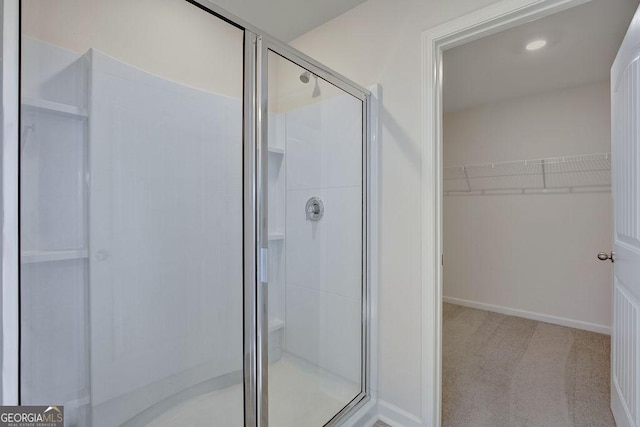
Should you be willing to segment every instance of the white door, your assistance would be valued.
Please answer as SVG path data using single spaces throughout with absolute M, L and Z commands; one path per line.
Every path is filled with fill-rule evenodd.
M 611 406 L 617 425 L 621 427 L 640 425 L 640 12 L 636 12 L 613 66 L 611 76 L 612 102 L 613 197 L 614 207 L 614 247 L 615 255 L 613 287 L 612 374 Z

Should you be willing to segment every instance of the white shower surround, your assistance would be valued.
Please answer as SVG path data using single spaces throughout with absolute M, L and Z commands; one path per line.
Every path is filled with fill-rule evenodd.
M 140 408 L 201 382 L 242 370 L 242 134 L 242 104 L 240 100 L 193 89 L 150 74 L 93 50 L 89 54 L 89 132 L 91 184 L 90 189 L 89 231 L 91 259 L 90 264 L 91 396 L 94 409 L 113 399 L 132 400 L 131 392 L 140 397 Z M 170 377 L 175 387 L 162 386 L 164 392 L 158 393 L 158 383 Z M 125 414 L 124 408 L 114 412 L 111 403 L 109 413 Z M 97 415 L 94 410 L 93 422 L 106 418 Z
M 89 222 L 69 217 L 70 227 L 81 225 L 74 247 L 84 247 L 79 260 L 60 265 L 61 273 L 50 278 L 49 288 L 69 289 L 56 295 L 63 301 L 75 301 L 74 332 L 89 326 L 91 341 L 91 399 L 88 392 L 89 371 L 71 372 L 74 366 L 88 365 L 88 360 L 71 362 L 66 376 L 77 379 L 67 390 L 59 390 L 81 408 L 91 402 L 94 422 L 121 423 L 148 407 L 204 380 L 240 372 L 242 367 L 241 276 L 241 240 L 233 238 L 234 226 L 219 220 L 228 217 L 241 228 L 241 169 L 234 176 L 232 165 L 241 163 L 241 101 L 177 84 L 135 68 L 95 50 L 83 55 L 34 40 L 26 40 L 26 69 L 39 72 L 26 77 L 24 97 L 69 105 L 91 118 L 73 131 L 80 158 L 87 156 L 85 144 L 89 144 L 88 164 L 78 165 L 91 171 Z M 275 116 L 273 130 L 279 129 L 274 157 L 286 155 L 286 197 L 280 197 L 281 211 L 290 221 L 276 218 L 273 224 L 274 245 L 287 244 L 287 281 L 273 277 L 273 295 L 278 301 L 270 315 L 272 360 L 280 359 L 279 351 L 287 351 L 326 372 L 346 379 L 359 392 L 360 349 L 361 307 L 362 219 L 361 122 L 347 119 L 361 116 L 361 103 L 346 94 Z M 221 304 L 216 311 L 202 305 L 199 313 L 171 292 L 171 280 L 189 274 L 190 265 L 205 275 L 199 285 L 195 276 L 187 283 L 206 293 L 205 283 L 221 275 L 204 262 L 204 254 L 212 250 L 221 256 L 219 265 L 230 268 L 224 282 L 238 282 L 237 289 L 229 287 L 228 299 L 208 298 Z M 161 206 L 134 202 L 146 191 L 188 198 L 180 190 L 191 190 L 199 181 L 213 190 L 202 205 L 218 206 L 226 212 L 211 212 L 201 223 L 224 225 L 210 233 L 198 234 L 199 214 L 184 211 L 184 204 L 168 204 L 159 197 Z M 126 263 L 132 274 L 138 265 L 151 263 L 148 253 L 161 246 L 170 247 L 161 263 L 138 274 L 136 298 L 130 298 L 128 276 L 110 277 L 104 262 Z M 165 332 L 181 328 L 173 322 L 175 309 L 185 313 L 183 326 L 199 333 L 190 344 L 200 346 L 202 351 L 183 355 L 179 333 L 168 344 Z M 133 205 L 159 215 L 168 233 L 164 237 L 145 233 L 144 215 L 120 215 Z M 304 203 L 308 195 L 321 195 L 328 210 L 323 223 L 305 224 Z M 70 334 L 66 348 L 81 359 L 86 343 L 81 333 Z M 193 215 L 192 230 L 169 230 L 172 216 Z M 161 165 L 181 157 L 184 161 L 171 177 Z M 152 318 L 140 319 L 140 305 L 160 307 Z M 229 173 L 238 184 L 236 194 L 219 183 Z M 208 140 L 220 141 L 217 155 L 203 155 Z M 183 270 L 169 268 L 169 258 L 183 253 Z M 206 157 L 218 159 L 218 164 L 186 169 Z M 90 322 L 81 315 L 87 297 L 91 299 Z M 161 347 L 167 363 L 149 364 Z M 231 324 L 220 312 L 230 313 L 235 306 L 238 319 Z M 198 342 L 198 338 L 216 337 L 215 343 Z M 148 276 L 156 268 L 168 270 L 161 275 Z M 50 268 L 52 264 L 34 264 L 26 268 Z M 146 133 L 139 133 L 140 122 L 147 121 Z M 322 256 L 300 249 L 316 247 Z M 84 176 L 83 168 L 70 175 L 76 178 Z M 221 341 L 227 353 L 216 352 Z M 186 173 L 186 181 L 172 179 Z M 80 194 L 77 206 L 86 203 Z M 310 306 L 318 310 L 315 316 L 309 311 Z M 178 368 L 174 358 L 183 358 Z M 91 292 L 86 297 L 86 280 Z M 113 238 L 114 227 L 121 231 Z M 159 243 L 163 237 L 173 242 Z M 309 173 L 314 166 L 323 168 Z

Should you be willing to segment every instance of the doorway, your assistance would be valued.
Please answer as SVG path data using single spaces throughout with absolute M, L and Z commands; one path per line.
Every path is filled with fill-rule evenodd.
M 488 294 L 483 294 L 479 286 L 472 286 L 467 284 L 480 277 L 477 273 L 484 268 L 488 276 L 493 278 L 492 286 L 501 283 L 499 275 L 507 270 L 517 278 L 517 256 L 530 246 L 534 246 L 535 238 L 544 236 L 545 230 L 540 229 L 536 236 L 527 238 L 523 230 L 531 227 L 532 222 L 540 221 L 547 216 L 544 210 L 534 221 L 527 221 L 528 228 L 520 224 L 514 225 L 504 221 L 503 215 L 501 224 L 495 224 L 493 228 L 487 227 L 487 222 L 479 219 L 484 213 L 496 219 L 496 215 L 490 215 L 490 210 L 496 207 L 496 203 L 492 204 L 488 203 L 488 199 L 500 199 L 503 205 L 507 205 L 510 193 L 516 198 L 525 199 L 524 194 L 539 191 L 541 195 L 551 195 L 562 186 L 569 187 L 565 191 L 575 194 L 581 191 L 576 186 L 592 187 L 586 191 L 598 194 L 606 200 L 606 188 L 610 182 L 610 173 L 606 172 L 611 161 L 610 149 L 577 152 L 575 157 L 568 152 L 562 153 L 563 155 L 525 153 L 533 155 L 528 156 L 508 151 L 522 146 L 514 137 L 511 146 L 505 146 L 494 155 L 494 159 L 488 159 L 490 148 L 489 144 L 498 139 L 497 134 L 481 133 L 479 129 L 484 125 L 491 128 L 497 133 L 500 125 L 495 123 L 491 126 L 491 113 L 496 113 L 500 100 L 494 100 L 486 104 L 493 103 L 492 111 L 485 110 L 483 114 L 470 119 L 476 121 L 462 121 L 462 111 L 448 123 L 467 124 L 462 126 L 453 126 L 454 132 L 456 127 L 461 129 L 455 137 L 461 140 L 467 137 L 464 133 L 481 135 L 474 146 L 460 144 L 452 150 L 458 149 L 453 156 L 469 156 L 474 152 L 476 158 L 455 160 L 448 164 L 447 160 L 452 160 L 451 152 L 447 156 L 447 146 L 440 145 L 441 141 L 447 142 L 447 121 L 442 102 L 447 96 L 447 53 L 454 53 L 456 49 L 464 49 L 466 45 L 481 44 L 483 36 L 489 39 L 499 37 L 499 33 L 513 31 L 519 26 L 525 27 L 534 24 L 534 20 L 552 19 L 556 15 L 561 16 L 562 11 L 570 12 L 570 7 L 577 11 L 581 7 L 595 7 L 596 2 L 545 2 L 535 7 L 524 3 L 512 9 L 503 4 L 499 4 L 440 27 L 425 34 L 426 62 L 426 98 L 425 110 L 427 119 L 425 125 L 427 146 L 423 164 L 426 168 L 426 180 L 435 182 L 435 195 L 425 192 L 425 216 L 426 230 L 423 237 L 434 243 L 425 242 L 425 255 L 430 258 L 425 263 L 425 283 L 426 296 L 424 303 L 434 311 L 434 335 L 426 335 L 427 344 L 432 339 L 438 349 L 443 341 L 439 324 L 442 315 L 440 303 L 443 298 L 443 280 L 445 293 L 447 289 L 447 269 L 453 263 L 454 271 L 450 271 L 450 276 L 456 280 L 454 285 L 468 285 L 465 295 L 460 287 L 456 288 L 457 295 L 444 295 L 449 301 L 459 305 L 473 306 L 474 298 L 481 299 L 484 304 L 476 304 L 475 308 L 495 312 L 499 312 L 544 322 L 551 322 L 562 325 L 599 332 L 607 332 L 611 317 L 606 310 L 611 308 L 610 304 L 605 301 L 599 312 L 604 323 L 590 320 L 585 318 L 579 319 L 575 316 L 556 315 L 555 319 L 531 316 L 536 312 L 530 307 L 510 307 L 516 310 L 505 310 L 507 298 L 513 297 L 521 301 L 538 302 L 545 298 L 539 293 L 552 277 L 545 277 L 541 286 L 523 286 L 519 289 L 508 288 L 488 290 L 498 299 L 491 300 Z M 503 112 L 512 114 L 507 121 L 514 128 L 524 121 L 541 121 L 540 130 L 544 127 L 548 129 L 553 127 L 539 117 L 531 116 L 520 116 L 519 123 L 515 114 L 519 111 L 526 111 L 525 107 L 512 105 Z M 434 386 L 436 396 L 441 384 L 440 372 L 443 364 L 439 352 L 433 358 L 427 357 L 424 362 L 434 367 L 434 374 L 426 378 L 428 385 Z M 590 269 L 606 268 L 604 263 L 599 264 L 596 255 L 601 251 L 610 251 L 611 241 L 611 230 L 607 234 L 605 225 L 604 234 L 598 232 L 601 245 L 603 235 L 609 245 L 581 255 L 583 259 L 588 257 L 590 262 L 595 263 Z M 628 22 L 620 27 L 618 41 L 607 68 L 611 63 L 637 4 L 626 4 L 630 9 L 624 15 Z M 478 230 L 482 227 L 488 228 L 485 232 L 492 232 L 494 247 L 487 251 L 487 245 L 479 244 Z M 519 54 L 518 47 L 513 47 L 513 43 L 520 43 L 520 51 L 525 51 L 527 43 L 541 41 L 534 38 L 534 34 L 529 34 L 525 40 L 516 40 L 513 36 L 509 42 L 512 46 L 511 54 Z M 447 229 L 447 220 L 457 218 L 470 223 L 476 220 L 474 231 L 464 232 L 465 228 L 452 226 Z M 441 234 L 440 225 L 431 233 L 429 224 L 444 224 L 444 233 L 454 231 L 458 246 L 454 247 L 451 241 L 447 244 L 447 237 Z M 610 300 L 611 283 L 605 284 L 604 289 L 600 288 L 601 295 L 592 292 L 588 294 L 596 304 L 603 296 Z M 474 61 L 466 63 L 468 69 L 481 71 L 483 57 L 481 52 L 476 49 L 477 55 Z M 539 257 L 529 257 L 529 265 L 539 264 L 537 272 L 538 278 L 544 275 L 544 256 Z M 513 237 L 514 245 L 510 251 L 503 248 L 505 242 L 502 238 L 502 246 L 499 245 L 501 233 L 506 233 L 508 238 Z M 475 91 L 464 85 L 457 85 L 457 89 L 472 98 L 482 92 L 482 89 Z M 527 138 L 531 136 L 540 137 L 544 132 L 531 133 L 523 132 L 524 140 L 530 144 L 525 149 L 537 148 Z M 531 212 L 533 207 L 526 208 L 521 212 L 509 206 L 502 206 L 502 210 L 515 214 Z M 608 101 L 608 83 L 601 85 L 599 98 Z M 555 43 L 556 35 L 552 34 L 546 42 L 552 50 L 560 45 Z M 424 405 L 434 405 L 434 413 L 438 413 L 440 404 L 435 397 Z M 600 203 L 598 208 L 601 213 L 598 218 L 607 219 L 605 210 L 607 205 Z M 503 84 L 507 86 L 515 81 L 516 77 L 508 80 L 502 75 Z M 562 296 L 562 289 L 554 289 L 556 300 L 560 300 Z M 583 220 L 581 216 L 573 216 L 572 225 Z M 572 325 L 564 321 L 568 318 L 581 321 Z M 525 282 L 531 277 L 523 271 L 524 279 L 520 278 L 519 282 Z M 591 273 L 584 282 L 588 285 L 589 281 L 597 278 Z M 553 253 L 554 249 L 537 252 L 541 255 Z M 562 88 L 552 88 L 551 92 L 559 95 Z M 539 196 L 526 196 L 529 203 Z M 603 277 L 607 277 L 610 282 L 611 272 L 604 272 Z M 529 296 L 517 295 L 519 291 L 529 292 Z M 473 254 L 473 258 L 463 256 L 465 249 L 468 254 Z M 564 184 L 559 181 L 559 174 L 564 175 Z M 607 223 L 612 224 L 611 215 L 609 210 Z M 571 184 L 570 180 L 579 180 L 579 185 Z M 448 202 L 455 198 L 457 198 L 449 203 L 457 208 L 446 207 Z M 473 203 L 479 203 L 483 206 L 465 206 Z M 598 311 L 591 309 L 589 314 L 597 315 Z M 523 98 L 529 95 L 521 92 L 518 97 Z M 444 80 L 445 94 L 440 92 Z M 582 269 L 577 273 L 578 277 L 584 271 L 589 269 Z M 469 201 L 465 199 L 474 198 L 483 200 Z M 582 302 L 581 309 L 590 304 Z M 529 81 L 519 87 L 530 86 Z M 604 113 L 599 117 L 608 117 L 608 112 Z M 527 67 L 535 67 L 534 63 L 530 62 Z M 497 267 L 491 268 L 491 259 Z M 441 265 L 444 261 L 444 279 Z M 454 248 L 452 255 L 447 246 Z M 444 124 L 440 120 L 441 116 L 445 116 Z M 537 46 L 531 46 L 532 54 Z M 545 102 L 539 99 L 539 107 Z M 556 143 L 553 148 L 558 148 L 561 144 Z M 559 229 L 556 233 L 563 233 L 565 230 Z M 426 318 L 427 326 L 432 319 Z M 428 186 L 432 189 L 433 183 L 429 182 Z M 575 299 L 586 297 L 582 294 Z M 438 423 L 441 419 L 437 419 L 433 422 Z M 507 247 L 511 241 L 506 240 Z M 585 99 L 582 103 L 590 103 Z M 588 197 L 581 193 L 580 197 Z M 568 90 L 570 85 L 563 87 Z M 496 59 L 496 66 L 500 65 Z M 589 140 L 585 136 L 582 140 Z M 449 170 L 446 166 L 452 166 Z M 599 17 L 597 23 L 601 22 Z M 605 377 L 604 382 L 608 382 Z

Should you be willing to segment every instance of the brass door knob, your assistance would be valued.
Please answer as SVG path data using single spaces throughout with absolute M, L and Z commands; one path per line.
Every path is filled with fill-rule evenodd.
M 614 262 L 614 258 L 615 252 L 613 252 L 613 251 L 609 254 L 605 252 L 601 252 L 597 254 L 597 258 L 602 261 L 611 260 L 611 262 Z

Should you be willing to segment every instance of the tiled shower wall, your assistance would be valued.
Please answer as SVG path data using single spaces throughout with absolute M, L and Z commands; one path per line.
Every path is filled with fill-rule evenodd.
M 362 191 L 361 104 L 350 96 L 342 95 L 286 113 L 286 351 L 356 383 L 360 377 L 361 280 L 362 274 Z M 324 216 L 319 222 L 306 220 L 305 203 L 313 196 L 319 196 L 324 204 Z

